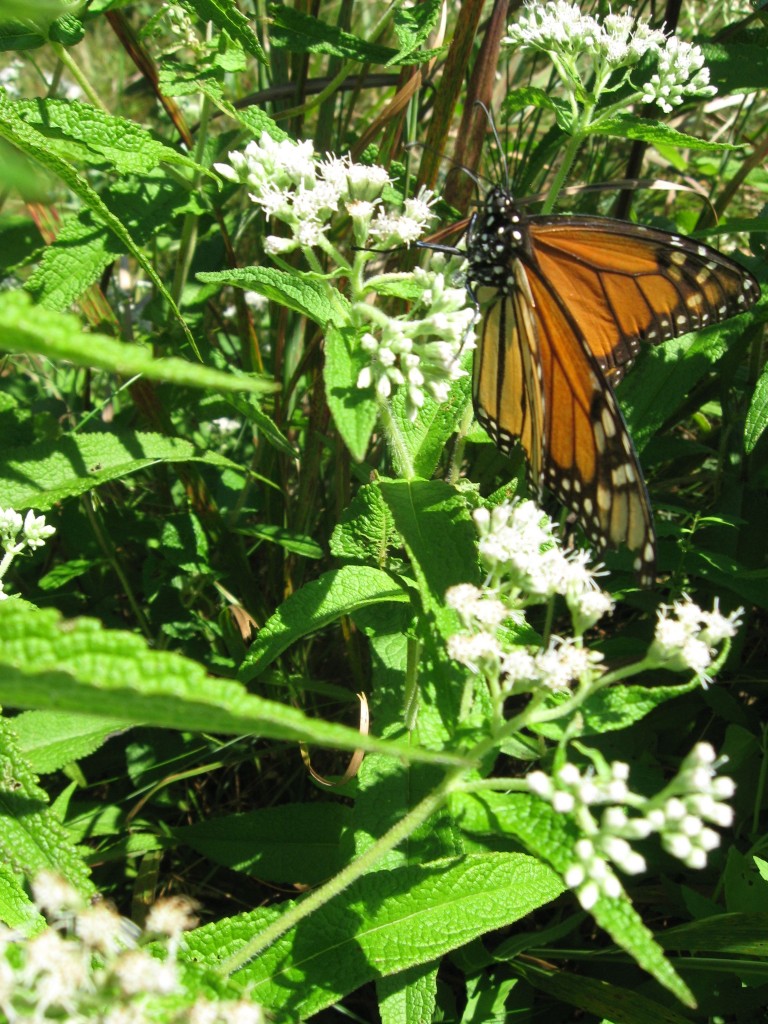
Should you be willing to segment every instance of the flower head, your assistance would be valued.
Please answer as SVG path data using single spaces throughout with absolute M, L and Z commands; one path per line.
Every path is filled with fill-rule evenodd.
M 466 375 L 459 358 L 462 351 L 473 348 L 472 326 L 476 315 L 464 289 L 449 287 L 440 259 L 431 270 L 415 269 L 412 276 L 422 290 L 421 301 L 414 303 L 408 313 L 398 316 L 388 316 L 365 300 L 353 305 L 353 313 L 364 329 L 361 339 L 362 350 L 370 356 L 370 360 L 357 376 L 357 387 L 363 389 L 374 388 L 380 398 L 388 399 L 394 388 L 405 386 L 408 415 L 413 419 L 423 406 L 427 393 L 439 403 L 446 400 L 452 382 Z M 378 281 L 374 278 L 369 283 L 370 290 L 375 290 Z M 388 275 L 387 280 L 392 281 L 397 275 Z
M 718 645 L 728 641 L 734 636 L 740 624 L 743 609 L 739 608 L 726 616 L 721 613 L 716 601 L 712 611 L 705 611 L 689 598 L 685 597 L 671 606 L 664 605 L 659 609 L 654 641 L 649 652 L 649 658 L 656 663 L 674 670 L 692 669 L 705 683 L 711 681 L 708 671 L 718 651 Z
M 371 238 L 386 246 L 409 245 L 418 240 L 424 233 L 432 218 L 431 207 L 436 200 L 435 194 L 430 190 L 422 186 L 418 194 L 405 200 L 402 211 L 380 210 L 372 221 L 369 231 Z
M 574 551 L 565 553 L 558 542 L 554 525 L 532 500 L 497 505 L 490 513 L 482 508 L 473 514 L 480 535 L 479 550 L 482 561 L 491 576 L 496 579 L 506 578 L 510 587 L 546 599 L 557 593 L 565 596 L 574 624 L 576 634 L 580 635 L 612 609 L 612 600 L 598 590 L 595 580 L 601 568 L 589 568 L 589 553 Z
M 704 56 L 699 47 L 679 40 L 628 14 L 608 14 L 603 19 L 583 14 L 577 5 L 559 0 L 543 3 L 528 1 L 503 41 L 510 46 L 548 54 L 560 73 L 566 86 L 583 102 L 590 94 L 596 99 L 605 91 L 615 91 L 623 81 L 630 81 L 627 69 L 616 79 L 615 71 L 632 68 L 647 56 L 657 63 L 657 72 L 623 104 L 637 101 L 656 104 L 668 113 L 687 97 L 696 95 L 711 96 L 717 91 L 709 84 L 709 72 L 704 66 Z

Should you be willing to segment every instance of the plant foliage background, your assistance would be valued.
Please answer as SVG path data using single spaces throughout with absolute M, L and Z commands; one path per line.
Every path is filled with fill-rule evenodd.
M 348 283 L 326 255 L 308 269 L 299 250 L 275 255 L 264 240 L 282 232 L 248 198 L 248 189 L 213 169 L 264 133 L 389 170 L 389 203 L 436 188 L 435 229 L 470 213 L 487 181 L 499 181 L 503 163 L 477 99 L 493 110 L 517 195 L 545 192 L 570 137 L 561 84 L 542 55 L 500 45 L 518 6 L 510 3 L 189 0 L 179 4 L 50 1 L 29 18 L 28 4 L 0 3 L 0 166 L 3 204 L 0 213 L 0 508 L 43 514 L 56 533 L 12 561 L 0 607 L 0 918 L 19 938 L 45 926 L 30 885 L 52 870 L 88 900 L 98 893 L 140 926 L 158 898 L 182 893 L 198 901 L 201 921 L 172 952 L 184 974 L 154 1007 L 155 1019 L 179 1019 L 202 994 L 215 1005 L 259 1005 L 279 1019 L 431 1020 L 762 1021 L 768 999 L 765 786 L 767 379 L 763 369 L 764 299 L 750 315 L 644 352 L 617 392 L 646 473 L 660 536 L 658 586 L 637 590 L 625 551 L 605 555 L 616 609 L 586 635 L 614 672 L 644 659 L 660 605 L 691 595 L 702 608 L 744 609 L 742 625 L 715 684 L 653 666 L 562 719 L 502 735 L 493 715 L 525 713 L 529 695 L 497 704 L 445 647 L 458 622 L 444 595 L 451 585 L 482 582 L 472 511 L 527 492 L 521 459 L 503 459 L 471 418 L 466 375 L 412 410 L 401 389 L 383 402 L 359 383 L 364 361 L 327 289 Z M 691 97 L 671 112 L 633 108 L 581 142 L 567 184 L 642 177 L 667 183 L 653 189 L 561 195 L 558 208 L 607 213 L 703 238 L 742 259 L 765 285 L 768 16 L 758 3 L 632 5 L 632 13 L 701 46 L 718 95 Z M 655 794 L 701 740 L 713 745 L 737 784 L 733 821 L 703 871 L 686 868 L 650 840 L 641 846 L 648 868 L 587 913 L 564 884 L 579 827 L 515 782 L 535 768 L 628 762 L 636 792 Z M 436 257 L 401 245 L 364 248 L 342 215 L 328 237 L 339 250 L 394 277 L 378 306 L 405 311 L 420 293 L 408 273 Z M 515 644 L 534 644 L 572 627 L 564 602 L 552 601 L 513 628 Z M 85 1016 L 104 1017 L 127 996 L 107 971 Z M 0 1013 L 20 1013 L 0 974 Z M 373 724 L 360 731 L 360 693 L 367 695 Z M 18 959 L 12 989 L 35 983 Z

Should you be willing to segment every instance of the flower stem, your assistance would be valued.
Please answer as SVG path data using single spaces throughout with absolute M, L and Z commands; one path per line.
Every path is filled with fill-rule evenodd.
M 183 220 L 181 240 L 175 270 L 171 293 L 177 305 L 181 304 L 182 294 L 187 281 L 197 242 L 199 220 L 197 213 L 188 213 Z M 201 109 L 199 129 L 193 157 L 197 165 L 203 162 L 208 137 L 207 128 L 213 109 L 212 101 L 204 93 Z M 203 172 L 196 172 L 191 188 L 193 195 L 199 190 Z
M 60 62 L 65 66 L 92 104 L 103 111 L 108 112 L 108 108 L 96 91 L 94 87 L 72 56 L 68 48 L 57 42 L 50 43 Z
M 460 776 L 468 770 L 464 767 L 456 767 L 448 771 L 440 784 L 375 843 L 329 881 L 304 898 L 218 966 L 217 970 L 226 976 L 230 976 L 305 918 L 328 902 L 368 872 L 383 856 L 402 842 L 436 811 L 455 787 Z
M 16 553 L 15 551 L 7 551 L 0 562 L 0 580 L 2 580 L 13 561 Z
M 418 669 L 421 652 L 421 644 L 416 638 L 408 636 L 407 641 L 407 657 L 404 713 L 405 727 L 411 732 L 415 727 L 418 714 L 419 704 Z
M 553 210 L 558 196 L 575 159 L 582 142 L 586 135 L 585 132 L 580 131 L 572 135 L 565 149 L 564 155 L 542 208 L 542 214 L 548 214 Z

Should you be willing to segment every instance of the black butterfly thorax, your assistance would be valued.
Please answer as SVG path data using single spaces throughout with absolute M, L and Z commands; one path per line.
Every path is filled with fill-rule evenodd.
M 504 188 L 497 186 L 489 192 L 481 209 L 473 217 L 468 228 L 466 250 L 468 265 L 467 276 L 471 292 L 475 293 L 477 288 L 488 287 L 496 289 L 501 295 L 507 295 L 515 289 L 516 285 L 513 268 L 514 260 L 533 261 L 527 218 L 515 202 L 510 192 Z

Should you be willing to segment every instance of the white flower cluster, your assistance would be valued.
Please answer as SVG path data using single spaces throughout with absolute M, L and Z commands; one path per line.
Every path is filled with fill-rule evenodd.
M 567 637 L 553 637 L 547 647 L 533 652 L 521 647 L 515 647 L 505 653 L 501 661 L 502 684 L 506 691 L 515 693 L 544 688 L 554 691 L 564 691 L 589 674 L 591 678 L 602 672 L 602 654 L 583 646 L 580 641 Z
M 356 242 L 361 246 L 368 237 L 390 245 L 409 244 L 421 236 L 432 218 L 430 208 L 436 198 L 430 190 L 423 188 L 417 196 L 405 200 L 402 211 L 382 205 L 381 193 L 390 180 L 384 168 L 353 163 L 349 156 L 317 158 L 311 141 L 275 140 L 264 131 L 259 140 L 250 142 L 244 152 L 229 152 L 230 164 L 216 163 L 214 167 L 224 178 L 246 184 L 250 188 L 249 197 L 268 215 L 287 224 L 292 234 L 288 237 L 270 235 L 264 242 L 269 254 L 282 254 L 301 248 L 322 247 L 333 216 L 342 206 L 353 220 Z
M 471 329 L 476 317 L 476 310 L 467 304 L 467 289 L 449 287 L 445 273 L 436 269 L 428 271 L 416 268 L 412 274 L 422 287 L 421 300 L 413 306 L 407 315 L 392 318 L 370 303 L 360 301 L 353 306 L 353 316 L 367 327 L 361 341 L 362 349 L 370 355 L 371 362 L 360 371 L 356 383 L 359 389 L 373 388 L 381 399 L 388 399 L 394 387 L 406 386 L 408 414 L 412 420 L 423 405 L 426 390 L 438 403 L 446 401 L 451 382 L 466 374 L 459 364 L 459 353 L 475 347 Z M 375 289 L 376 282 L 373 278 L 369 285 Z M 433 265 L 440 266 L 442 261 L 436 260 Z
M 648 54 L 656 59 L 658 69 L 637 97 L 646 103 L 655 103 L 667 113 L 689 96 L 712 96 L 717 90 L 710 85 L 709 72 L 704 66 L 704 55 L 699 47 L 671 37 L 628 14 L 608 14 L 601 20 L 581 13 L 578 5 L 560 0 L 545 3 L 527 2 L 516 23 L 510 26 L 504 42 L 512 46 L 548 53 L 554 60 L 560 71 L 586 94 L 600 95 L 613 71 L 636 65 Z M 576 67 L 579 58 L 588 65 L 583 76 Z
M 29 938 L 0 925 L 0 1016 L 10 1024 L 61 1020 L 107 1024 L 146 1024 L 171 1018 L 179 1024 L 262 1024 L 264 1017 L 261 1007 L 245 1000 L 212 1001 L 192 993 L 185 997 L 182 969 L 175 958 L 183 931 L 196 925 L 195 902 L 177 896 L 158 901 L 149 912 L 144 932 L 103 902 L 87 906 L 67 882 L 54 874 L 42 873 L 32 887 L 37 908 L 45 911 L 53 925 Z M 140 946 L 152 940 L 165 949 L 165 959 L 161 959 Z
M 276 257 L 301 248 L 313 269 L 318 269 L 314 248 L 322 250 L 338 269 L 329 276 L 345 276 L 351 293 L 351 317 L 361 349 L 369 359 L 358 373 L 356 387 L 372 391 L 385 403 L 396 388 L 405 387 L 408 416 L 414 419 L 429 393 L 438 403 L 446 400 L 451 382 L 466 374 L 459 364 L 460 353 L 473 347 L 472 325 L 477 314 L 464 288 L 451 287 L 443 256 L 435 258 L 429 271 L 417 269 L 408 275 L 386 274 L 364 278 L 362 268 L 377 256 L 378 248 L 412 244 L 422 235 L 432 218 L 433 192 L 424 188 L 398 206 L 383 200 L 382 191 L 392 183 L 384 168 L 354 163 L 348 156 L 318 158 L 311 142 L 276 141 L 264 132 L 259 140 L 251 142 L 242 153 L 229 152 L 230 164 L 213 165 L 223 177 L 246 184 L 251 199 L 268 215 L 284 223 L 290 232 L 287 236 L 268 235 L 265 241 L 266 252 Z M 390 316 L 379 303 L 370 303 L 371 293 L 393 294 L 405 277 L 421 286 L 421 296 L 403 316 Z M 357 252 L 354 266 L 335 248 L 327 235 L 334 216 L 343 211 L 351 218 Z
M 638 22 L 630 15 L 608 14 L 601 23 L 596 17 L 582 14 L 578 5 L 560 0 L 544 3 L 527 3 L 515 23 L 509 26 L 508 33 L 503 42 L 511 46 L 578 56 L 583 54 L 602 57 L 615 67 L 638 63 L 649 50 L 656 52 L 667 42 L 664 33 L 653 29 L 646 23 Z
M 531 499 L 514 503 L 503 503 L 490 511 L 483 508 L 476 510 L 473 516 L 480 536 L 479 549 L 481 560 L 492 581 L 505 579 L 508 590 L 523 592 L 540 602 L 556 594 L 564 596 L 573 620 L 576 634 L 580 635 L 613 609 L 613 603 L 609 596 L 599 590 L 595 581 L 600 569 L 588 568 L 590 553 L 581 549 L 566 553 L 559 544 L 553 523 Z
M 731 798 L 736 790 L 733 780 L 726 776 L 715 777 L 715 752 L 708 743 L 698 743 L 685 760 L 677 776 L 654 798 L 632 793 L 628 786 L 629 766 L 621 761 L 584 773 L 568 762 L 551 777 L 540 771 L 531 772 L 526 779 L 531 792 L 550 803 L 555 811 L 572 816 L 585 835 L 573 845 L 575 859 L 564 874 L 565 883 L 575 891 L 582 906 L 588 910 L 602 897 L 618 897 L 623 889 L 612 867 L 628 875 L 641 873 L 646 870 L 646 859 L 632 848 L 631 842 L 657 833 L 666 851 L 691 868 L 698 869 L 705 867 L 708 854 L 720 845 L 720 835 L 705 822 L 727 828 L 733 821 L 733 810 L 723 801 Z M 598 820 L 589 809 L 604 806 Z M 637 812 L 630 818 L 627 808 Z
M 35 516 L 33 511 L 29 510 L 24 518 L 12 508 L 6 510 L 0 509 L 0 542 L 6 551 L 18 554 L 26 547 L 33 549 L 43 546 L 46 539 L 55 532 L 55 528 L 45 524 L 45 516 Z M 23 533 L 22 539 L 18 540 L 19 533 Z
M 498 676 L 503 692 L 526 692 L 541 688 L 562 690 L 589 674 L 600 672 L 601 655 L 582 646 L 579 637 L 614 607 L 611 598 L 595 586 L 594 571 L 589 569 L 587 552 L 565 553 L 558 544 L 551 520 L 530 500 L 475 511 L 474 518 L 480 535 L 479 546 L 481 560 L 489 575 L 483 589 L 467 584 L 453 587 L 446 593 L 446 603 L 457 611 L 464 629 L 448 639 L 448 650 L 451 657 L 475 671 L 484 671 Z M 544 602 L 557 593 L 565 597 L 577 639 L 553 638 L 545 650 L 509 644 L 507 635 L 501 627 L 505 620 L 523 623 L 523 606 Z
M 193 22 L 189 15 L 179 4 L 165 4 L 164 14 L 167 19 L 170 31 L 176 39 L 174 48 L 180 45 L 198 52 L 201 48 L 201 39 L 195 30 Z
M 717 597 L 712 611 L 703 610 L 687 597 L 680 601 L 674 602 L 672 606 L 664 605 L 659 609 L 654 638 L 648 657 L 652 664 L 675 670 L 692 669 L 703 682 L 711 682 L 711 677 L 707 672 L 718 655 L 720 645 L 735 636 L 741 623 L 743 608 L 739 608 L 725 616 L 720 611 Z
M 446 604 L 457 612 L 462 628 L 447 640 L 448 655 L 474 672 L 484 675 L 501 696 L 543 690 L 566 691 L 576 683 L 588 685 L 603 675 L 602 654 L 583 645 L 582 635 L 613 610 L 612 598 L 596 586 L 597 570 L 588 567 L 589 555 L 586 551 L 562 551 L 552 522 L 531 500 L 475 510 L 474 518 L 479 534 L 479 555 L 488 575 L 482 588 L 467 583 L 450 588 L 445 595 Z M 693 670 L 705 684 L 727 654 L 727 644 L 738 630 L 742 608 L 723 616 L 716 601 L 712 611 L 705 611 L 687 598 L 659 610 L 654 640 L 642 662 L 624 669 L 624 676 L 643 669 L 663 667 L 675 671 Z M 508 626 L 524 624 L 524 607 L 547 601 L 555 595 L 563 596 L 571 617 L 574 637 L 553 637 L 544 649 L 519 644 Z M 611 682 L 621 678 L 614 673 Z
M 6 551 L 0 563 L 0 601 L 9 597 L 4 591 L 2 581 L 15 557 L 27 549 L 33 550 L 43 546 L 47 538 L 55 532 L 55 527 L 45 524 L 45 516 L 36 516 L 31 509 L 24 518 L 12 508 L 5 510 L 0 507 L 0 545 Z
M 684 102 L 685 98 L 698 95 L 703 96 L 712 96 L 716 94 L 716 88 L 710 85 L 709 69 L 704 66 L 705 58 L 700 48 L 671 36 L 659 54 L 658 70 L 643 87 L 642 100 L 646 103 L 655 103 L 664 111 L 668 113 Z

